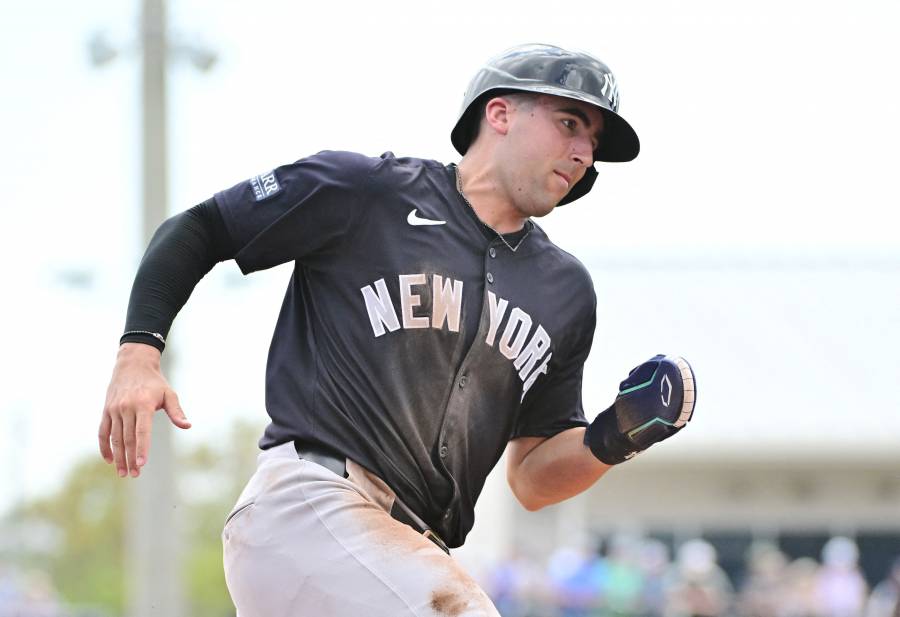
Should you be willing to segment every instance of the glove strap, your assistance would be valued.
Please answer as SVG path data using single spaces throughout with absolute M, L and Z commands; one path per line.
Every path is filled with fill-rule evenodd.
M 615 405 L 613 405 L 598 415 L 594 421 L 589 425 L 585 433 L 584 443 L 599 460 L 608 465 L 615 465 L 623 462 L 633 457 L 638 451 L 636 445 L 623 435 L 618 426 Z

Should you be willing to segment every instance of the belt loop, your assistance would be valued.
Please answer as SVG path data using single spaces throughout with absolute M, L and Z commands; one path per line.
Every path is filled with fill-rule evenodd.
M 436 545 L 448 555 L 450 555 L 450 551 L 446 544 L 439 535 L 435 533 L 430 529 L 426 529 L 422 535 L 431 541 Z
M 447 554 L 450 555 L 450 551 L 443 539 L 410 508 L 399 497 L 395 497 L 394 505 L 390 513 L 393 518 L 416 529 L 425 537 L 431 541 Z

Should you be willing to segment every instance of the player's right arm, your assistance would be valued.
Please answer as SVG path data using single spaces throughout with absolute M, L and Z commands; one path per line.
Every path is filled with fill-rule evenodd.
M 106 461 L 115 463 L 119 474 L 137 476 L 149 452 L 151 419 L 156 410 L 164 409 L 173 423 L 184 429 L 189 426 L 172 390 L 159 370 L 159 355 L 163 350 L 170 326 L 198 282 L 218 262 L 233 258 L 245 274 L 292 261 L 301 261 L 320 252 L 346 251 L 350 227 L 364 225 L 363 193 L 369 189 L 369 174 L 385 160 L 344 152 L 322 152 L 242 182 L 216 194 L 214 198 L 166 221 L 154 235 L 138 270 L 132 290 L 122 345 L 107 395 L 99 431 L 100 452 Z
M 234 257 L 234 248 L 214 199 L 209 200 L 164 222 L 154 235 L 137 271 L 129 302 L 125 329 L 104 404 L 98 436 L 101 455 L 109 463 L 115 463 L 119 476 L 138 476 L 148 457 L 151 437 L 152 416 L 157 410 L 164 409 L 173 424 L 185 430 L 190 427 L 176 395 L 161 372 L 160 361 L 165 339 L 176 315 L 204 275 L 218 262 Z

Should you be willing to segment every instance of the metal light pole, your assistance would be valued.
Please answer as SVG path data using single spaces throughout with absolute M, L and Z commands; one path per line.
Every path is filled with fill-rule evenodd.
M 139 478 L 131 480 L 132 486 L 127 517 L 128 613 L 130 617 L 184 617 L 184 604 L 181 541 L 182 534 L 172 434 L 174 430 L 164 413 L 158 412 L 154 415 L 152 447 L 148 461 Z M 166 78 L 168 60 L 174 51 L 184 54 L 200 69 L 208 70 L 216 58 L 211 52 L 188 46 L 173 47 L 167 38 L 165 0 L 142 0 L 140 31 L 140 46 L 142 62 L 142 246 L 147 246 L 154 232 L 167 216 L 168 177 L 167 160 Z M 118 53 L 101 35 L 91 41 L 90 50 L 93 61 L 98 65 L 111 61 Z M 170 343 L 162 357 L 162 373 L 171 379 L 173 350 Z
M 177 507 L 180 500 L 177 491 L 172 435 L 173 429 L 165 414 L 157 412 L 154 417 L 152 448 L 148 463 L 132 486 L 128 522 L 128 553 L 129 593 L 128 612 L 131 617 L 173 616 L 183 617 L 182 556 L 179 550 L 182 527 Z M 142 54 L 142 245 L 147 246 L 157 227 L 165 220 L 168 210 L 166 87 L 167 54 L 165 0 L 143 0 L 140 30 Z M 168 348 L 161 358 L 163 374 L 171 379 L 172 349 Z

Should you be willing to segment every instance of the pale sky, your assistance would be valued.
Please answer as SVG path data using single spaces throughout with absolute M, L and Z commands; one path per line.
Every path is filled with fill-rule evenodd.
M 169 27 L 174 40 L 215 49 L 219 62 L 203 74 L 182 59 L 173 61 L 170 76 L 170 212 L 178 212 L 249 176 L 326 148 L 458 160 L 448 140 L 467 82 L 484 60 L 511 45 L 541 41 L 593 52 L 615 71 L 621 92 L 621 114 L 635 127 L 642 141 L 642 155 L 633 163 L 601 165 L 597 186 L 589 196 L 539 222 L 553 239 L 589 264 L 682 258 L 798 259 L 867 260 L 896 264 L 875 284 L 896 288 L 900 122 L 897 111 L 900 5 L 896 1 L 612 2 L 471 2 L 311 3 L 172 0 Z M 0 4 L 0 175 L 7 284 L 2 305 L 3 342 L 0 428 L 0 511 L 18 496 L 48 490 L 76 457 L 97 451 L 95 435 L 135 267 L 143 249 L 139 235 L 139 66 L 135 44 L 139 3 L 108 0 L 75 3 L 38 1 Z M 243 280 L 230 263 L 214 270 L 176 324 L 174 351 L 187 374 L 171 376 L 195 425 L 184 442 L 216 438 L 220 415 L 262 421 L 262 363 L 288 271 L 284 267 Z M 595 412 L 643 350 L 606 347 L 619 362 L 591 357 L 597 371 L 584 396 Z M 897 332 L 897 293 L 867 296 L 861 287 L 861 301 L 887 304 L 866 314 L 873 327 Z M 123 51 L 113 63 L 96 69 L 88 61 L 87 40 L 101 30 Z M 597 293 L 624 320 L 626 301 L 604 286 Z M 689 330 L 699 338 L 727 323 L 707 314 L 708 327 Z M 852 354 L 865 359 L 874 338 L 857 338 Z M 734 306 L 740 307 L 740 279 L 726 276 Z M 762 331 L 778 315 L 747 314 Z M 840 295 L 845 279 L 815 283 Z M 787 267 L 777 284 L 796 291 Z M 597 272 L 594 284 L 619 283 Z M 232 394 L 213 380 L 225 374 Z M 711 334 L 696 349 L 716 347 Z M 712 422 L 705 434 L 728 427 Z M 618 329 L 612 340 L 628 345 Z

